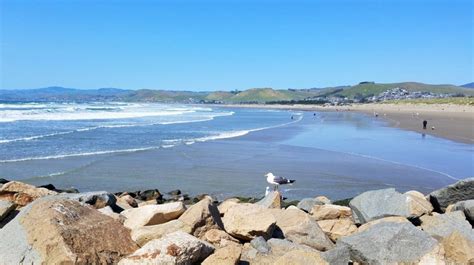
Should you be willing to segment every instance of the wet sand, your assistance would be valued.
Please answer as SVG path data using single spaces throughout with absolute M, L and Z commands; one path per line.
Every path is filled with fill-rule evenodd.
M 374 115 L 377 113 L 379 117 L 387 120 L 391 126 L 403 129 L 427 134 L 463 143 L 474 144 L 474 106 L 468 106 L 444 104 L 354 104 L 350 106 L 331 106 L 325 107 L 318 105 L 265 105 L 229 105 L 233 107 L 279 109 L 303 110 L 312 111 L 352 111 L 365 113 L 369 115 Z M 422 127 L 423 120 L 428 120 L 428 125 L 426 131 Z

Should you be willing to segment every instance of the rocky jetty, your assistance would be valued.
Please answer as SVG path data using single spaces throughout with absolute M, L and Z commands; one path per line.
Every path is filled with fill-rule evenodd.
M 305 199 L 286 207 L 279 192 L 272 192 L 263 198 L 243 201 L 239 198 L 229 198 L 219 203 L 210 196 L 206 195 L 191 198 L 178 190 L 162 194 L 157 189 L 113 194 L 105 191 L 81 193 L 74 189 L 66 190 L 57 189 L 52 185 L 37 187 L 24 183 L 2 179 L 0 190 L 0 265 L 13 264 L 336 264 L 474 264 L 474 233 L 473 226 L 474 178 L 470 178 L 425 195 L 416 191 L 400 192 L 392 188 L 365 192 L 340 205 L 323 196 Z

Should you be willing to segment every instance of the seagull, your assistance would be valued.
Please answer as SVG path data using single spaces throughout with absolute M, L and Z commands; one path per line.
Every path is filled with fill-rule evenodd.
M 273 175 L 274 174 L 270 172 L 265 175 L 267 178 L 267 182 L 273 185 L 274 185 L 274 190 L 277 190 L 279 186 L 279 185 L 290 184 L 296 181 L 294 180 L 286 179 L 286 178 Z

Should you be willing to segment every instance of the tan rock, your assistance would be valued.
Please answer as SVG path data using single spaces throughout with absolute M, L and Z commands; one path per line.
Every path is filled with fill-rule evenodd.
M 121 214 L 127 218 L 123 225 L 131 229 L 135 229 L 143 226 L 161 224 L 177 218 L 185 212 L 185 205 L 181 202 L 172 202 L 174 203 L 169 203 L 157 205 L 148 205 L 136 208 L 128 209 L 121 212 Z
M 451 204 L 449 205 L 448 205 L 445 211 L 446 213 L 455 211 L 454 208 L 455 204 Z
M 119 265 L 146 264 L 198 264 L 210 255 L 214 251 L 214 247 L 205 241 L 200 240 L 193 236 L 181 231 L 177 231 L 166 235 L 161 238 L 150 241 L 142 247 L 124 259 L 120 260 Z
M 418 192 L 414 191 L 410 191 L 406 193 L 405 192 L 406 198 L 406 200 L 409 213 L 410 216 L 417 217 L 422 216 L 422 215 L 431 213 L 433 211 L 433 207 L 429 201 L 425 199 L 424 195 Z
M 336 205 L 327 204 L 325 205 L 316 205 L 312 208 L 311 213 L 314 218 L 318 221 L 319 220 L 326 220 L 331 219 L 346 218 L 351 217 L 352 213 L 351 214 L 351 209 L 348 207 Z
M 474 242 L 468 239 L 457 231 L 454 231 L 451 235 L 443 239 L 441 242 L 444 248 L 445 254 L 446 259 L 450 262 L 457 264 L 474 264 Z
M 406 192 L 405 191 L 405 195 L 410 195 L 418 198 L 427 200 L 427 197 L 420 192 L 415 190 L 411 190 Z
M 37 199 L 44 196 L 57 194 L 57 192 L 49 190 L 45 188 L 38 188 L 32 185 L 20 182 L 14 181 L 10 181 L 2 186 L 0 189 L 0 200 L 6 200 L 16 204 L 20 206 L 24 206 Z
M 116 264 L 120 259 L 136 250 L 137 246 L 130 236 L 130 231 L 120 223 L 109 217 L 102 214 L 90 206 L 86 206 L 77 201 L 59 197 L 47 197 L 36 200 L 22 209 L 18 216 L 0 230 L 0 238 L 8 244 L 0 244 L 0 264 Z
M 131 196 L 127 194 L 125 195 L 121 195 L 123 196 L 118 197 L 117 201 L 119 201 L 123 203 L 125 203 L 132 207 L 138 207 L 138 204 L 136 200 Z
M 182 231 L 187 233 L 191 233 L 192 231 L 191 227 L 179 220 L 172 220 L 165 223 L 156 225 L 145 226 L 132 230 L 131 235 L 132 239 L 139 245 L 142 246 L 150 241 L 155 239 L 159 239 L 165 235 L 178 231 Z
M 330 264 L 324 260 L 318 252 L 314 251 L 296 250 L 294 250 L 287 253 L 281 257 L 276 260 L 275 265 L 286 265 L 290 264 L 295 265 L 305 265 L 309 264 L 328 265 Z
M 258 236 L 262 236 L 268 238 L 272 236 L 276 221 L 272 214 L 263 207 L 258 205 L 247 203 L 242 203 L 230 207 L 222 220 L 226 231 L 231 235 L 237 238 L 245 240 L 250 240 Z
M 228 209 L 232 206 L 239 203 L 239 199 L 237 198 L 231 198 L 223 201 L 223 202 L 218 205 L 218 209 L 220 213 L 221 216 L 224 216 Z
M 123 216 L 119 214 L 114 212 L 110 206 L 108 206 L 98 209 L 99 212 L 107 216 L 111 217 L 116 220 L 123 224 L 126 218 Z
M 240 246 L 236 245 L 229 245 L 227 246 L 219 249 L 214 252 L 214 254 L 210 255 L 207 259 L 206 258 L 202 264 L 203 265 L 235 265 L 239 262 L 242 250 Z
M 149 200 L 147 201 L 137 201 L 138 205 L 138 207 L 140 207 L 148 205 L 157 205 L 157 201 L 155 200 Z
M 284 210 L 276 209 L 271 209 L 270 212 L 275 218 L 277 227 L 280 228 L 283 237 L 296 243 L 311 247 L 312 248 L 323 251 L 333 248 L 334 245 L 317 223 L 311 216 L 302 210 L 298 209 L 288 209 Z
M 219 248 L 225 246 L 235 243 L 239 243 L 239 241 L 228 234 L 224 231 L 219 229 L 211 229 L 206 232 L 203 239 L 210 243 Z
M 201 239 L 207 231 L 214 228 L 220 229 L 223 226 L 219 212 L 217 208 L 213 203 L 212 197 L 205 196 L 202 200 L 195 204 L 189 207 L 179 219 L 181 221 L 191 227 L 192 231 L 192 234 Z
M 358 228 L 358 232 L 362 232 L 366 230 L 376 224 L 385 222 L 402 223 L 409 223 L 408 219 L 404 217 L 400 216 L 392 216 L 390 217 L 386 217 L 379 219 L 374 220 L 369 222 L 362 225 Z
M 273 191 L 271 192 L 270 192 L 261 200 L 257 202 L 256 203 L 256 204 L 264 207 L 265 208 L 275 208 L 280 209 L 282 204 L 281 195 L 278 191 Z
M 315 196 L 315 200 L 322 202 L 324 204 L 331 204 L 331 203 L 330 199 L 325 196 L 317 196 L 316 198 Z
M 357 226 L 356 226 L 351 218 L 344 218 L 340 219 L 321 220 L 317 222 L 320 227 L 333 242 L 337 241 L 340 237 L 347 236 L 357 232 Z

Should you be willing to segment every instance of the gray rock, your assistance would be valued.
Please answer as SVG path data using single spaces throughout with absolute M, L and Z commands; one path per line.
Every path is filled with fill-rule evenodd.
M 474 177 L 459 181 L 453 184 L 438 190 L 434 191 L 429 194 L 429 199 L 433 206 L 436 211 L 440 212 L 444 212 L 448 206 L 448 205 L 453 204 L 460 201 L 469 200 L 474 200 Z
M 357 196 L 350 201 L 349 205 L 353 213 L 353 218 L 356 224 L 363 224 L 370 221 L 389 216 L 402 216 L 407 217 L 410 215 L 407 203 L 406 195 L 400 193 L 392 188 L 386 189 L 365 192 Z
M 345 265 L 349 264 L 350 260 L 350 252 L 348 247 L 346 246 L 337 246 L 337 247 L 328 251 L 321 253 L 322 258 L 325 260 L 330 264 L 333 265 Z
M 210 244 L 184 232 L 179 231 L 165 235 L 165 236 L 160 239 L 156 239 L 148 242 L 142 247 L 126 258 L 121 260 L 118 264 L 120 265 L 139 264 L 198 264 L 214 252 L 214 247 Z
M 303 210 L 307 212 L 310 212 L 315 205 L 321 205 L 325 204 L 321 201 L 314 198 L 305 198 L 301 200 L 297 205 L 298 208 Z
M 267 241 L 267 243 L 269 246 L 271 251 L 277 253 L 283 253 L 288 252 L 294 250 L 313 250 L 314 252 L 314 249 L 308 246 L 295 243 L 290 241 L 286 239 L 282 239 L 272 238 Z
M 354 234 L 350 236 L 341 238 L 337 243 L 337 247 L 346 247 L 349 249 L 351 260 L 357 262 L 364 264 L 393 264 L 417 262 L 425 256 L 437 250 L 438 246 L 437 241 L 424 232 L 414 226 L 410 223 L 380 223 L 371 227 L 363 232 Z
M 463 211 L 465 215 L 467 220 L 472 224 L 474 224 L 474 200 L 465 200 L 467 201 L 462 201 L 458 202 L 453 206 L 453 210 L 456 211 Z
M 263 198 L 263 199 L 255 203 L 256 204 L 264 207 L 265 208 L 281 208 L 281 194 L 277 191 L 273 191 L 269 193 Z
M 263 237 L 259 236 L 251 240 L 250 245 L 254 248 L 260 253 L 267 253 L 270 251 L 270 247 L 267 243 L 265 239 Z
M 474 231 L 471 226 L 467 221 L 462 211 L 448 212 L 450 213 L 441 214 L 433 216 L 423 216 L 420 218 L 421 222 L 421 228 L 430 235 L 440 241 L 444 238 L 450 236 L 453 232 L 458 231 L 462 235 L 470 240 L 474 242 Z
M 15 204 L 8 201 L 0 200 L 0 221 L 2 221 L 11 211 L 15 209 L 16 205 Z
M 95 192 L 75 193 L 65 194 L 61 194 L 60 196 L 71 199 L 76 200 L 83 203 L 86 203 L 93 206 L 98 209 L 108 206 L 115 210 L 117 201 L 115 196 L 111 193 L 104 191 L 93 191 Z
M 334 245 L 318 224 L 314 218 L 302 210 L 295 208 L 297 209 L 285 209 L 287 210 L 273 209 L 269 210 L 275 218 L 277 227 L 276 231 L 272 237 L 282 237 L 292 241 L 292 242 L 308 246 L 321 251 L 325 251 L 334 247 Z

